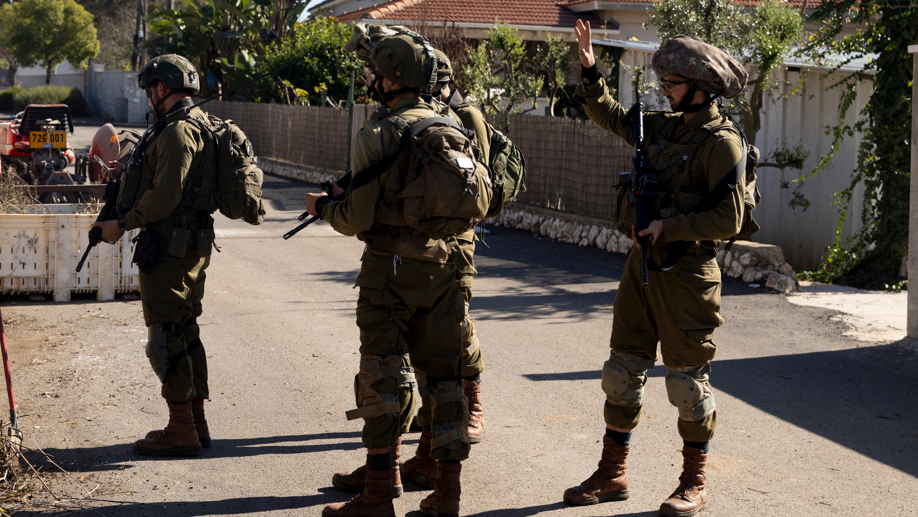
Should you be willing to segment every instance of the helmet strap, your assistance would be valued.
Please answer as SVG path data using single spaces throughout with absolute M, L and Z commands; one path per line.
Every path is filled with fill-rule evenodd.
M 158 121 L 159 120 L 165 117 L 165 113 L 160 117 L 159 112 L 160 108 L 169 97 L 178 93 L 178 90 L 171 90 L 168 94 L 162 97 L 158 102 L 153 105 L 153 109 L 154 115 Z
M 676 107 L 676 112 L 691 113 L 696 113 L 706 108 L 711 105 L 715 97 L 711 97 L 701 103 L 695 104 L 692 103 L 696 92 L 700 91 L 694 81 L 690 83 L 688 90 Z

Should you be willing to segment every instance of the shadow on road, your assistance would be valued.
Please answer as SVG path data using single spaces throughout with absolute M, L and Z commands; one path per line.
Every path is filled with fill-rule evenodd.
M 123 462 L 156 461 L 172 461 L 203 460 L 221 458 L 242 458 L 261 455 L 319 453 L 336 450 L 349 451 L 363 448 L 359 432 L 333 432 L 311 435 L 296 435 L 246 438 L 242 439 L 221 439 L 215 436 L 212 446 L 204 451 L 200 456 L 192 458 L 160 458 L 135 455 L 131 450 L 133 441 L 126 441 L 122 444 L 94 447 L 52 448 L 43 450 L 57 461 L 73 470 L 81 472 L 95 472 L 131 468 Z M 417 437 L 410 439 L 406 436 L 402 443 L 406 445 L 417 444 Z M 49 470 L 55 470 L 54 466 L 49 463 L 45 467 Z M 36 466 L 47 462 L 39 458 Z M 330 443 L 308 443 L 306 442 L 331 441 Z
M 713 362 L 712 380 L 715 390 L 721 390 L 761 410 L 913 476 L 918 476 L 918 414 L 913 410 L 918 403 L 915 387 L 918 383 L 918 350 L 897 343 L 888 345 L 823 352 L 744 359 L 722 360 Z M 532 381 L 566 381 L 599 380 L 602 373 L 598 370 L 560 373 L 530 374 L 523 376 Z M 665 369 L 659 367 L 648 372 L 648 376 L 659 377 L 665 376 Z

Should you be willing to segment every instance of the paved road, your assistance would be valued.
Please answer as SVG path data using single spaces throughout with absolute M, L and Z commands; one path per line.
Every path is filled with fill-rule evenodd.
M 202 331 L 212 377 L 209 419 L 215 444 L 200 459 L 154 460 L 132 456 L 129 443 L 165 422 L 165 408 L 142 350 L 144 340 L 139 303 L 121 301 L 103 305 L 86 298 L 64 305 L 1 301 L 11 336 L 27 344 L 13 355 L 28 443 L 36 443 L 97 484 L 104 500 L 94 504 L 101 515 L 318 515 L 324 505 L 349 498 L 330 487 L 331 474 L 363 463 L 359 422 L 346 422 L 343 412 L 353 408 L 352 380 L 358 365 L 354 282 L 363 245 L 319 222 L 286 243 L 279 236 L 295 225 L 305 186 L 267 177 L 264 194 L 274 209 L 260 228 L 218 218 L 218 254 L 208 272 Z M 719 430 L 713 443 L 707 516 L 913 515 L 918 472 L 917 351 L 902 344 L 865 344 L 848 339 L 831 311 L 790 305 L 782 296 L 727 280 L 722 309 L 728 323 L 715 336 L 720 349 L 711 374 L 719 408 Z M 650 372 L 644 420 L 635 433 L 629 467 L 631 500 L 575 509 L 560 503 L 563 491 L 589 476 L 599 458 L 603 430 L 600 367 L 608 355 L 608 338 L 623 256 L 551 241 L 518 231 L 496 228 L 476 257 L 479 268 L 472 308 L 487 367 L 482 381 L 488 434 L 464 465 L 462 514 L 507 517 L 549 513 L 560 516 L 651 516 L 676 485 L 681 463 L 675 411 L 666 400 L 662 364 Z M 410 490 L 395 503 L 397 513 L 415 516 L 423 492 Z M 411 455 L 418 435 L 408 435 L 404 449 Z

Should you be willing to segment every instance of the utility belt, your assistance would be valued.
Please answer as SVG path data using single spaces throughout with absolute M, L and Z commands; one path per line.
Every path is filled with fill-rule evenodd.
M 208 213 L 197 217 L 185 215 L 179 216 L 147 225 L 134 240 L 135 250 L 132 263 L 137 264 L 141 272 L 148 274 L 152 273 L 156 264 L 163 262 L 163 255 L 175 258 L 185 258 L 189 253 L 201 258 L 210 257 L 215 246 L 214 220 Z
M 156 232 L 160 241 L 164 245 L 163 249 L 166 255 L 176 258 L 183 258 L 190 252 L 201 258 L 211 256 L 214 247 L 215 235 L 213 217 L 208 214 L 196 216 L 183 215 L 148 225 L 147 229 Z
M 681 257 L 686 256 L 700 256 L 715 257 L 717 254 L 717 244 L 713 241 L 678 241 L 652 246 L 651 253 L 653 260 L 648 262 L 648 269 L 655 271 L 667 271 L 675 266 Z

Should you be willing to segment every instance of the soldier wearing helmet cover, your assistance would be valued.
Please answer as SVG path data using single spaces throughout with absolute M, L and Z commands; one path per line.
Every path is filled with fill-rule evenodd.
M 340 489 L 362 486 L 362 492 L 348 502 L 330 505 L 323 510 L 325 517 L 394 516 L 393 498 L 403 493 L 398 464 L 402 433 L 407 431 L 416 408 L 414 363 L 424 374 L 427 388 L 421 391 L 433 404 L 429 454 L 436 462 L 436 490 L 421 502 L 421 513 L 430 516 L 458 515 L 459 505 L 461 461 L 468 457 L 467 409 L 461 374 L 463 299 L 457 280 L 456 265 L 449 259 L 456 248 L 455 239 L 434 239 L 408 226 L 385 224 L 377 220 L 377 205 L 391 174 L 401 174 L 407 163 L 398 161 L 376 178 L 361 183 L 357 178 L 375 162 L 396 153 L 401 147 L 398 120 L 412 122 L 440 115 L 432 105 L 419 98 L 422 91 L 429 92 L 436 78 L 436 59 L 427 40 L 413 33 L 357 23 L 354 37 L 345 48 L 356 53 L 366 62 L 371 96 L 386 107 L 358 132 L 352 155 L 353 178 L 343 201 L 319 194 L 307 194 L 306 205 L 308 212 L 319 215 L 341 234 L 355 235 L 367 244 L 356 284 L 360 289 L 357 310 L 361 359 L 355 387 L 358 408 L 348 413 L 348 419 L 364 418 L 362 439 L 367 451 L 366 465 L 354 471 L 335 474 L 333 484 Z
M 732 98 L 743 91 L 748 77 L 743 65 L 721 50 L 683 35 L 666 40 L 651 61 L 672 112 L 648 112 L 643 116 L 644 140 L 650 163 L 657 174 L 659 186 L 650 225 L 640 236 L 652 235 L 653 243 L 650 255 L 655 264 L 666 264 L 668 256 L 678 257 L 681 249 L 687 250 L 669 270 L 650 268 L 648 287 L 641 284 L 641 254 L 633 248 L 628 255 L 613 310 L 610 360 L 603 365 L 602 386 L 606 396 L 604 415 L 606 426 L 602 456 L 598 469 L 585 482 L 564 492 L 564 501 L 573 505 L 586 505 L 629 498 L 626 464 L 633 429 L 640 423 L 646 371 L 655 367 L 658 341 L 666 371 L 666 387 L 670 403 L 678 408 L 677 429 L 683 440 L 683 469 L 676 491 L 660 505 L 660 515 L 685 517 L 696 514 L 707 501 L 706 468 L 710 441 L 716 429 L 716 408 L 709 380 L 710 364 L 715 355 L 714 332 L 724 322 L 720 313 L 721 275 L 715 259 L 720 243 L 739 234 L 744 216 L 744 180 L 721 188 L 722 180 L 745 169 L 746 144 L 741 132 L 719 113 L 716 97 Z M 580 21 L 576 25 L 583 74 L 575 96 L 595 123 L 631 143 L 629 112 L 611 96 L 595 64 L 589 26 Z M 615 225 L 633 236 L 634 213 L 626 198 L 627 187 L 618 189 L 618 207 L 613 217 Z
M 157 120 L 138 143 L 123 175 L 117 204 L 119 215 L 116 221 L 94 223 L 103 229 L 103 240 L 114 242 L 126 231 L 141 229 L 133 261 L 140 267 L 139 280 L 144 319 L 149 332 L 145 352 L 162 385 L 161 393 L 169 408 L 169 421 L 165 429 L 152 431 L 133 445 L 133 453 L 151 456 L 195 456 L 210 445 L 211 439 L 204 413 L 204 402 L 209 396 L 207 362 L 196 318 L 201 315 L 206 269 L 209 264 L 213 230 L 212 205 L 203 202 L 196 190 L 203 174 L 196 174 L 205 165 L 205 133 L 191 118 L 206 119 L 206 114 L 193 106 L 191 95 L 199 89 L 199 76 L 191 62 L 181 56 L 169 54 L 150 60 L 138 76 L 138 86 L 146 92 L 150 106 Z M 120 172 L 122 166 L 116 161 L 109 165 Z

